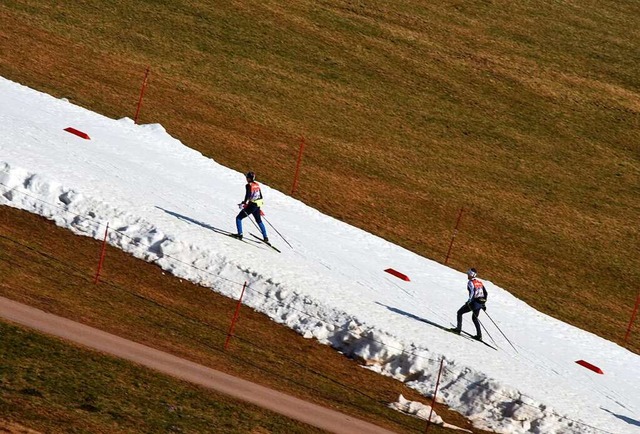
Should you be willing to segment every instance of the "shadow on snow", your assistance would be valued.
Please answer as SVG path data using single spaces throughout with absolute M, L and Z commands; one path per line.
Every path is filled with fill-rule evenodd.
M 421 317 L 419 317 L 413 314 L 399 309 L 394 307 L 388 306 L 379 302 L 375 303 L 386 308 L 392 312 L 420 321 L 445 331 L 450 331 L 451 327 L 447 327 L 437 323 L 433 322 Z
M 156 208 L 161 210 L 170 215 L 184 221 L 188 223 L 196 224 L 202 227 L 213 231 L 219 233 L 227 235 L 233 234 L 231 232 L 223 229 L 218 228 L 203 222 L 196 220 L 192 218 L 163 208 L 156 205 Z

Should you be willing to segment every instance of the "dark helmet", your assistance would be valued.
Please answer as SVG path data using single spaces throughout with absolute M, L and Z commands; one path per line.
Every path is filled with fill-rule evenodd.
M 477 270 L 474 268 L 470 268 L 467 272 L 468 277 L 471 278 L 475 278 L 477 275 Z
M 247 181 L 248 179 L 251 183 L 252 182 L 255 180 L 255 173 L 251 171 L 246 174 Z

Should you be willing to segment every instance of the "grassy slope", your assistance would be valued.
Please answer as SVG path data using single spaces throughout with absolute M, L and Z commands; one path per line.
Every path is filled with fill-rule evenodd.
M 359 364 L 312 340 L 306 339 L 248 308 L 243 307 L 228 350 L 223 349 L 236 302 L 211 291 L 165 275 L 158 267 L 141 261 L 114 248 L 108 247 L 100 285 L 94 285 L 93 278 L 100 253 L 100 242 L 83 237 L 79 237 L 35 215 L 7 207 L 0 207 L 0 295 L 7 297 L 223 371 L 387 427 L 397 432 L 423 432 L 425 423 L 387 408 L 401 394 L 408 398 L 425 402 L 425 398 L 398 382 L 361 368 Z M 145 432 L 168 432 L 166 427 L 175 426 L 185 432 L 207 432 L 201 428 L 209 424 L 219 432 L 249 432 L 264 433 L 316 432 L 304 424 L 289 422 L 284 418 L 222 396 L 106 357 L 11 327 L 0 326 L 0 420 L 8 419 L 45 432 L 133 432 L 138 425 Z M 459 414 L 439 408 L 438 413 L 448 422 L 469 428 L 469 423 Z M 178 415 L 172 413 L 173 406 L 180 409 Z M 439 428 L 433 432 L 450 432 Z M 87 403 L 95 408 L 82 408 Z
M 2 357 L 0 418 L 17 419 L 23 424 L 43 432 L 73 432 L 114 433 L 137 432 L 184 432 L 267 433 L 271 432 L 292 433 L 319 433 L 323 431 L 269 412 L 255 406 L 154 373 L 126 362 L 83 350 L 43 336 L 1 323 L 0 330 L 3 341 L 0 351 Z
M 459 207 L 466 209 L 450 265 L 459 269 L 475 265 L 483 275 L 544 312 L 619 342 L 630 316 L 640 272 L 635 262 L 640 248 L 637 226 L 640 167 L 638 160 L 640 82 L 634 61 L 640 54 L 637 44 L 640 12 L 635 2 L 587 1 L 576 4 L 540 1 L 522 2 L 408 2 L 304 1 L 284 5 L 276 1 L 212 3 L 203 1 L 107 2 L 96 0 L 73 4 L 29 0 L 3 2 L 0 74 L 114 117 L 133 116 L 145 65 L 152 65 L 152 74 L 140 122 L 161 122 L 177 138 L 230 167 L 256 170 L 263 181 L 286 192 L 290 189 L 299 137 L 304 134 L 307 142 L 298 197 L 315 207 L 436 260 L 443 261 Z M 637 335 L 628 346 L 636 352 L 640 347 Z
M 420 2 L 348 1 L 253 2 L 157 1 L 133 2 L 92 0 L 75 3 L 6 0 L 0 7 L 0 74 L 114 117 L 133 116 L 144 68 L 151 64 L 152 74 L 140 122 L 159 122 L 182 141 L 230 167 L 256 170 L 263 181 L 286 192 L 290 189 L 300 134 L 307 142 L 298 197 L 311 205 L 433 259 L 443 261 L 459 207 L 466 208 L 450 264 L 459 270 L 475 264 L 483 275 L 544 312 L 620 343 L 637 293 L 639 241 L 637 222 L 640 187 L 639 139 L 640 85 L 635 59 L 639 58 L 640 9 L 634 1 L 529 2 L 475 1 Z M 640 352 L 640 334 L 634 333 L 627 347 Z

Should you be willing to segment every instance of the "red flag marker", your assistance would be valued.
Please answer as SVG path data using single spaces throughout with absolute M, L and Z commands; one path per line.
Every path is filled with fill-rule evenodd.
M 391 268 L 389 268 L 385 270 L 384 271 L 389 273 L 401 279 L 406 281 L 410 281 L 409 277 L 406 275 L 398 271 Z
M 70 133 L 78 136 L 84 139 L 89 140 L 90 140 L 90 137 L 85 133 L 72 127 L 68 127 L 64 129 L 64 130 Z
M 590 363 L 583 360 L 577 360 L 576 363 L 589 369 L 599 374 L 604 374 L 602 370 L 598 367 Z

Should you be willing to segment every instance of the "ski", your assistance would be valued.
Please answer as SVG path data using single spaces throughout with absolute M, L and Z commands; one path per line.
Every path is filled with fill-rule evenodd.
M 498 351 L 499 350 L 495 347 L 482 340 L 475 339 L 474 336 L 469 333 L 465 331 L 463 331 L 460 333 L 455 332 L 453 329 L 445 328 L 442 329 L 445 330 L 451 333 L 472 341 L 481 343 L 494 350 Z
M 223 235 L 224 235 L 237 240 L 257 247 L 257 246 L 262 243 L 256 241 L 252 239 L 247 239 L 245 238 L 241 239 L 237 237 L 235 233 L 229 232 L 221 229 L 213 228 L 212 227 L 213 232 Z
M 443 328 L 443 330 L 469 340 L 473 341 L 476 339 L 473 339 L 469 336 L 465 335 L 461 333 L 457 333 L 453 328 Z
M 462 334 L 464 334 L 464 336 L 474 341 L 482 343 L 488 347 L 494 350 L 498 351 L 498 349 L 490 344 L 489 345 L 486 341 L 482 340 L 475 339 L 474 336 L 469 333 L 465 331 L 462 331 Z
M 268 242 L 265 241 L 260 237 L 252 233 L 249 233 L 254 237 L 260 242 L 270 247 L 279 253 L 281 253 L 281 251 L 277 248 Z

